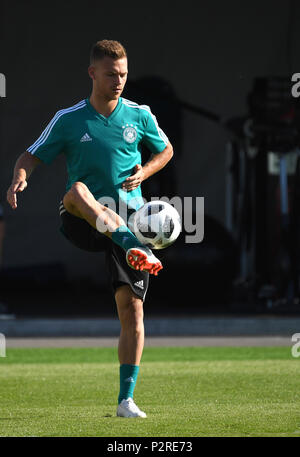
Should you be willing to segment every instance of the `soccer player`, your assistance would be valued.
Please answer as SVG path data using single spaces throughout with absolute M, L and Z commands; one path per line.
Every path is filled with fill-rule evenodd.
M 120 368 L 120 388 L 118 400 L 117 415 L 124 417 L 147 417 L 133 401 L 133 394 L 137 379 L 144 343 L 143 304 L 148 287 L 149 274 L 157 275 L 162 266 L 151 250 L 141 244 L 130 230 L 120 214 L 121 205 L 126 205 L 129 214 L 143 205 L 141 183 L 166 165 L 173 155 L 173 148 L 148 106 L 140 105 L 121 97 L 127 79 L 128 71 L 126 50 L 118 41 L 102 40 L 92 46 L 88 71 L 92 84 L 91 96 L 68 108 L 58 111 L 37 140 L 19 157 L 15 165 L 12 183 L 7 192 L 7 200 L 13 209 L 17 208 L 17 193 L 26 189 L 28 178 L 39 163 L 51 163 L 58 154 L 62 153 L 66 157 L 68 176 L 66 191 L 59 205 L 62 223 L 61 230 L 65 237 L 77 247 L 90 251 L 105 251 L 121 327 L 118 349 Z M 141 165 L 141 147 L 143 143 L 152 154 L 146 164 Z M 104 203 L 108 199 L 116 203 L 115 209 Z

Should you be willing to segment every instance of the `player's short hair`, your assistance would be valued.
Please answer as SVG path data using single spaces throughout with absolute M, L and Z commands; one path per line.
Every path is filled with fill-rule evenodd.
M 98 60 L 102 59 L 106 56 L 116 59 L 127 57 L 127 54 L 125 49 L 121 43 L 117 41 L 113 40 L 105 40 L 107 39 L 96 42 L 94 45 L 93 43 L 90 54 L 90 62 L 91 64 Z

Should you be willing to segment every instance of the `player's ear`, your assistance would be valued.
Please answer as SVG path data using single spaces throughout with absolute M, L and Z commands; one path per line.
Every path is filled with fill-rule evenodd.
M 88 68 L 88 73 L 91 79 L 94 80 L 95 80 L 95 67 L 91 65 Z

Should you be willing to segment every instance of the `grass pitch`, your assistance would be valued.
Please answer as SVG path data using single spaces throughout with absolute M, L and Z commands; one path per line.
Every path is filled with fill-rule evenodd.
M 148 415 L 148 419 L 124 419 L 115 416 L 119 386 L 117 352 L 116 348 L 7 349 L 7 358 L 0 358 L 0 437 L 46 437 L 161 437 L 238 436 L 242 437 L 273 436 L 300 437 L 300 359 L 293 358 L 289 347 L 214 347 L 155 348 L 145 348 L 135 394 L 135 401 Z

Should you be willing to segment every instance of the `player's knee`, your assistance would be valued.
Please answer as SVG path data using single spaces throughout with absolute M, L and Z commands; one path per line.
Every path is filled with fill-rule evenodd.
M 135 327 L 138 327 L 143 321 L 144 314 L 143 311 L 143 305 L 141 300 L 139 299 L 133 298 L 128 304 L 128 313 L 130 317 L 131 322 L 133 323 Z
M 134 327 L 136 332 L 140 332 L 142 330 L 143 326 L 144 313 L 143 310 L 143 305 L 141 301 L 142 300 L 136 300 L 132 308 L 133 319 Z
M 89 193 L 89 190 L 87 186 L 83 183 L 79 181 L 74 183 L 73 183 L 71 188 L 70 190 L 72 194 L 77 195 L 83 195 Z
M 80 182 L 77 182 L 73 183 L 70 189 L 66 195 L 66 200 L 70 201 L 72 205 L 73 204 L 75 203 L 80 199 L 88 199 L 90 195 L 90 192 L 88 188 L 84 183 Z
M 120 313 L 121 321 L 121 325 L 128 327 L 133 331 L 137 333 L 141 332 L 143 329 L 143 321 L 144 315 L 143 308 L 143 304 L 142 300 L 135 298 L 137 297 L 131 296 L 133 297 L 129 297 L 123 305 Z

